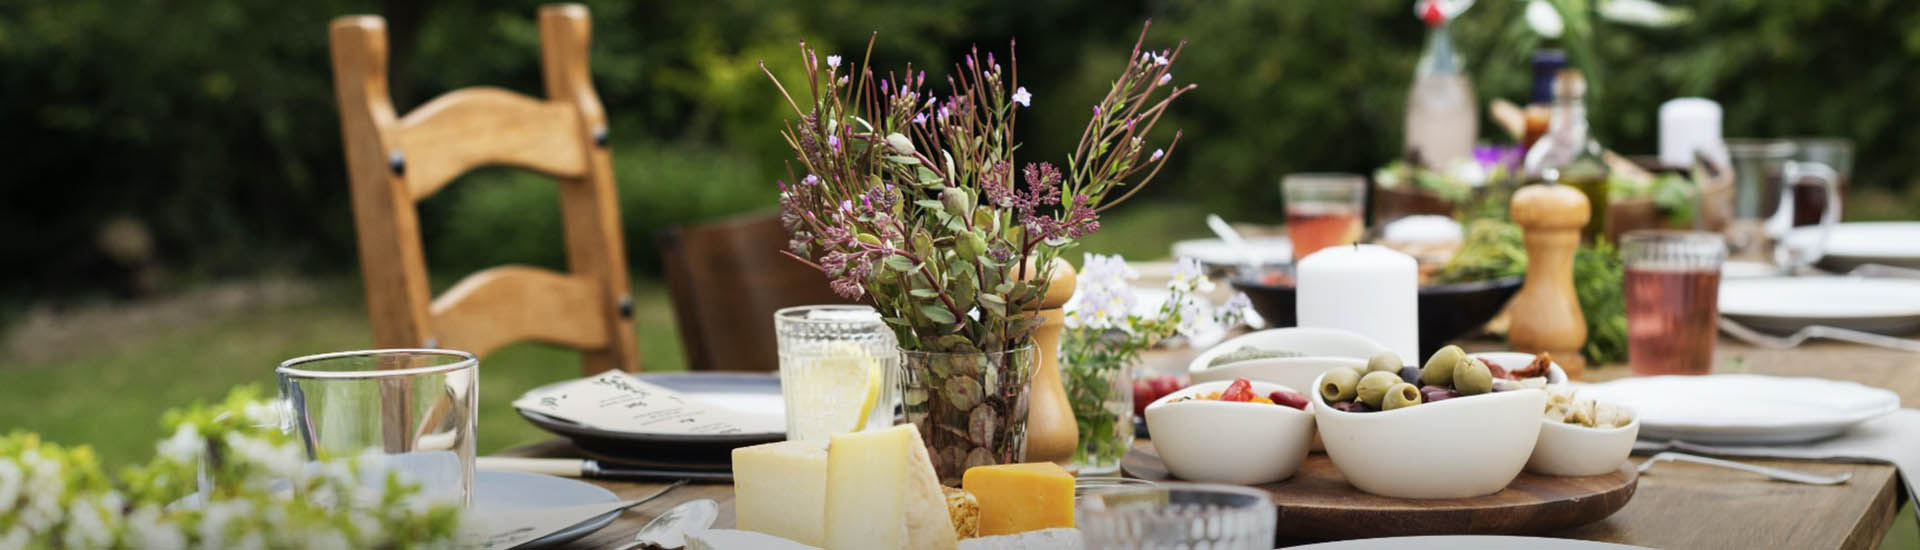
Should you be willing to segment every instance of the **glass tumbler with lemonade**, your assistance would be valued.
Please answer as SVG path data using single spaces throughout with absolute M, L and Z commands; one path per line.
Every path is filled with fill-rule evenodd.
M 1287 231 L 1292 245 L 1293 259 L 1297 261 L 1323 248 L 1357 242 L 1362 236 L 1366 186 L 1364 177 L 1354 174 L 1326 173 L 1288 174 L 1281 183 L 1285 209 Z
M 863 305 L 814 305 L 785 308 L 775 313 L 780 380 L 786 410 L 787 439 L 826 442 L 831 435 L 894 425 L 898 401 L 898 354 L 895 336 L 876 311 Z

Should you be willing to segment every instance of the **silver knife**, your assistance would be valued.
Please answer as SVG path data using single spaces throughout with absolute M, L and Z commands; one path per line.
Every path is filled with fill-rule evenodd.
M 595 459 L 562 458 L 478 457 L 475 462 L 478 469 L 512 471 L 552 475 L 564 477 L 623 480 L 666 479 L 712 481 L 732 481 L 731 471 L 710 471 L 639 468 L 604 464 Z

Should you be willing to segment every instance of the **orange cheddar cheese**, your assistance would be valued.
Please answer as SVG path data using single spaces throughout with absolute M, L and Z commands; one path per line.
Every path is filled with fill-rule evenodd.
M 979 511 L 978 536 L 1008 535 L 1049 528 L 1074 527 L 1074 478 L 1057 464 L 1049 462 L 976 466 L 965 471 L 962 482 L 964 490 L 976 496 Z

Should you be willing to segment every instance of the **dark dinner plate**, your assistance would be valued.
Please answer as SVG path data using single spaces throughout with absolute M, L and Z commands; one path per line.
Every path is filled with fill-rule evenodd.
M 589 450 L 597 457 L 631 464 L 684 469 L 711 469 L 713 464 L 730 464 L 730 451 L 735 448 L 785 440 L 784 432 L 695 435 L 616 431 L 590 427 L 540 413 L 515 408 L 521 416 L 540 428 L 572 440 L 578 449 Z M 774 374 L 670 373 L 633 374 L 636 379 L 670 389 L 683 394 L 731 408 L 783 414 L 779 378 Z M 538 392 L 566 382 L 560 382 L 532 390 Z

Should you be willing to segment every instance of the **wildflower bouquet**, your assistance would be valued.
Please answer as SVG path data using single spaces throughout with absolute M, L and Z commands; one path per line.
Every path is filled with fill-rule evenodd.
M 68 448 L 41 441 L 37 435 L 20 431 L 0 438 L 0 548 L 427 548 L 455 546 L 460 507 L 420 499 L 418 488 L 375 464 L 383 458 L 377 453 L 308 467 L 303 449 L 276 428 L 257 428 L 278 419 L 253 388 L 245 387 L 234 390 L 223 403 L 167 412 L 164 421 L 174 434 L 157 445 L 157 456 L 148 464 L 125 468 L 116 478 L 107 475 L 89 446 Z
M 1077 277 L 1077 294 L 1065 307 L 1066 327 L 1062 337 L 1061 362 L 1068 398 L 1078 425 L 1079 440 L 1073 458 L 1082 473 L 1106 473 L 1114 471 L 1131 445 L 1133 434 L 1130 369 L 1139 362 L 1139 353 L 1176 334 L 1192 339 L 1218 334 L 1240 323 L 1250 306 L 1245 295 L 1236 293 L 1225 305 L 1216 309 L 1200 295 L 1214 288 L 1198 261 L 1185 257 L 1177 263 L 1166 287 L 1167 295 L 1157 308 L 1143 314 L 1132 282 L 1140 277 L 1121 257 L 1087 254 Z
M 1181 49 L 1146 51 L 1144 27 L 1126 67 L 1097 104 L 1064 171 L 1049 162 L 1018 163 L 1013 135 L 1018 110 L 1033 106 L 1036 97 L 1018 82 L 1018 62 L 1010 50 L 1005 67 L 990 54 L 969 53 L 946 79 L 949 94 L 932 91 L 924 70 L 877 75 L 864 60 L 855 66 L 801 44 L 806 104 L 767 71 L 798 116 L 782 132 L 805 176 L 779 184 L 783 223 L 791 235 L 790 254 L 823 270 L 840 296 L 867 299 L 894 328 L 902 349 L 932 352 L 997 352 L 1024 348 L 1041 320 L 1026 312 L 1039 304 L 1060 251 L 1099 227 L 1098 215 L 1141 189 L 1165 163 L 1180 134 L 1162 148 L 1147 144 L 1148 134 L 1170 104 L 1195 85 L 1172 85 L 1171 68 Z

